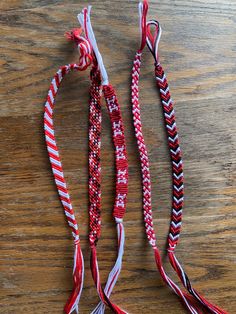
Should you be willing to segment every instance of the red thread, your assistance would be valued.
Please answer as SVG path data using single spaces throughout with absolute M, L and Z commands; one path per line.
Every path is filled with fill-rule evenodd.
M 152 207 L 151 198 L 151 180 L 150 175 L 149 160 L 147 150 L 145 143 L 144 138 L 142 131 L 142 127 L 140 107 L 139 98 L 139 80 L 141 61 L 141 53 L 137 52 L 135 56 L 132 72 L 132 82 L 131 86 L 132 94 L 132 109 L 134 126 L 135 130 L 135 134 L 139 151 L 141 167 L 142 178 L 143 198 L 143 211 L 145 227 L 146 234 L 149 242 L 153 249 L 157 267 L 161 276 L 163 280 L 181 299 L 181 300 L 188 310 L 193 314 L 199 313 L 196 308 L 191 301 L 171 279 L 165 272 L 156 243 L 156 237 L 155 232 L 153 226 Z
M 75 265 L 77 265 L 77 267 L 75 269 L 73 276 L 74 287 L 70 297 L 67 302 L 64 308 L 64 310 L 66 314 L 70 314 L 71 312 L 71 310 L 76 302 L 76 298 L 77 299 L 81 289 L 82 289 L 83 277 L 83 257 L 81 251 L 80 244 L 78 243 L 74 244 L 78 247 L 76 248 L 75 261 Z
M 143 50 L 146 44 L 146 35 L 147 31 L 146 24 L 146 18 L 148 10 L 148 1 L 146 0 L 144 0 L 142 5 L 142 9 L 141 24 L 141 36 L 140 53 Z
M 83 10 L 81 14 L 78 15 L 78 19 L 85 31 L 86 37 L 92 49 L 93 55 L 102 77 L 103 90 L 109 112 L 113 134 L 113 142 L 115 147 L 116 165 L 116 194 L 115 203 L 113 211 L 113 216 L 115 217 L 116 223 L 122 225 L 122 237 L 123 241 L 118 245 L 118 253 L 116 262 L 108 277 L 107 283 L 105 288 L 106 294 L 102 288 L 99 273 L 96 251 L 96 246 L 100 233 L 100 226 L 101 222 L 100 217 L 100 183 L 98 177 L 95 175 L 100 167 L 99 162 L 100 157 L 98 153 L 100 146 L 100 138 L 100 130 L 98 130 L 95 120 L 90 130 L 89 136 L 90 140 L 89 167 L 90 176 L 89 183 L 90 205 L 90 244 L 92 252 L 91 261 L 91 269 L 96 287 L 99 295 L 103 303 L 107 305 L 118 313 L 123 313 L 123 311 L 109 300 L 109 296 L 116 281 L 120 272 L 123 253 L 124 239 L 124 232 L 121 218 L 124 214 L 126 206 L 127 189 L 128 179 L 128 171 L 126 151 L 124 137 L 123 125 L 119 107 L 113 88 L 109 88 L 112 86 L 106 86 L 108 83 L 108 79 L 101 55 L 98 49 L 95 36 L 91 25 L 90 16 L 91 6 Z M 100 97 L 100 90 L 99 88 L 90 90 L 91 95 L 95 95 L 93 103 L 91 105 L 95 104 Z M 98 304 L 99 311 L 103 312 L 104 308 L 103 304 Z M 111 89 L 106 96 L 105 92 L 107 89 Z M 125 161 L 119 161 L 122 159 L 121 155 L 124 157 Z M 120 229 L 116 228 L 119 236 Z M 90 112 L 90 118 L 92 118 L 93 113 Z M 91 143 L 92 139 L 94 139 L 95 143 Z M 113 98 L 108 100 L 109 95 Z M 93 73 L 91 71 L 91 78 L 93 77 Z M 97 113 L 97 117 L 101 117 Z M 125 152 L 121 152 L 122 148 Z

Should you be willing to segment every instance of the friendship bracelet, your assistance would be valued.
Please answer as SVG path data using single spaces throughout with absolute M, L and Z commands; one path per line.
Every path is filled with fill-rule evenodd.
M 116 261 L 108 277 L 104 291 L 101 285 L 98 264 L 96 246 L 98 240 L 98 236 L 95 241 L 90 239 L 91 253 L 91 269 L 93 278 L 101 301 L 97 306 L 92 313 L 104 313 L 105 309 L 105 305 L 109 306 L 115 313 L 127 313 L 118 307 L 118 306 L 111 302 L 109 298 L 117 280 L 121 269 L 123 252 L 124 250 L 124 234 L 123 217 L 125 213 L 126 205 L 128 182 L 128 168 L 126 148 L 123 125 L 119 104 L 113 87 L 109 83 L 107 73 L 101 55 L 99 51 L 94 33 L 92 27 L 90 18 L 91 6 L 88 7 L 84 9 L 81 14 L 78 15 L 78 19 L 85 32 L 86 36 L 92 47 L 98 64 L 102 79 L 102 90 L 106 103 L 112 125 L 112 134 L 116 160 L 116 194 L 113 212 L 117 227 L 118 247 L 118 252 Z
M 75 251 L 74 254 L 74 262 L 73 275 L 74 287 L 71 295 L 65 307 L 65 312 L 68 314 L 74 311 L 75 309 L 78 314 L 78 305 L 83 286 L 84 272 L 84 265 L 83 256 L 80 245 L 78 226 L 74 213 L 70 197 L 65 180 L 60 157 L 54 133 L 53 112 L 56 95 L 61 82 L 65 75 L 69 73 L 72 70 L 81 70 L 80 66 L 76 64 L 68 64 L 70 65 L 63 66 L 55 75 L 50 86 L 45 106 L 44 119 L 44 127 L 46 143 L 50 161 L 54 178 L 60 199 L 63 206 L 66 217 L 74 238 Z
M 183 174 L 181 154 L 176 126 L 174 111 L 167 81 L 163 69 L 159 63 L 158 52 L 158 46 L 161 34 L 161 29 L 157 21 L 150 21 L 145 24 L 148 4 L 146 0 L 139 5 L 141 32 L 142 36 L 141 47 L 135 56 L 134 65 L 132 71 L 132 83 L 131 87 L 132 93 L 132 99 L 133 117 L 141 164 L 143 192 L 143 201 L 144 219 L 147 237 L 154 250 L 156 259 L 157 266 L 163 279 L 174 291 L 178 295 L 179 295 L 187 308 L 192 313 L 202 313 L 196 301 L 202 305 L 211 313 L 222 314 L 226 312 L 211 304 L 205 299 L 192 287 L 188 278 L 174 254 L 174 250 L 177 244 L 179 238 L 182 215 L 183 197 Z M 163 268 L 158 249 L 156 245 L 156 238 L 153 226 L 153 222 L 151 204 L 151 184 L 148 155 L 144 140 L 140 113 L 139 94 L 139 80 L 142 51 L 144 47 L 144 40 L 146 41 L 149 48 L 155 59 L 155 71 L 157 83 L 160 93 L 163 109 L 166 128 L 168 136 L 168 140 L 172 164 L 173 186 L 173 193 L 172 212 L 170 226 L 170 231 L 168 237 L 168 256 L 173 267 L 176 271 L 185 287 L 191 295 L 191 297 L 179 289 L 170 279 L 166 274 Z M 151 25 L 155 27 L 155 33 L 153 36 L 150 29 Z
M 167 251 L 170 262 L 184 286 L 193 297 L 205 307 L 210 313 L 221 314 L 226 314 L 226 312 L 208 301 L 193 288 L 187 275 L 175 255 L 175 249 L 179 240 L 182 217 L 182 212 L 184 196 L 183 171 L 183 164 L 182 160 L 178 134 L 176 126 L 175 114 L 166 76 L 162 67 L 159 61 L 158 52 L 158 42 L 154 40 L 156 39 L 151 37 L 150 27 L 153 26 L 156 28 L 156 38 L 160 38 L 161 30 L 158 21 L 148 21 L 147 26 L 148 31 L 147 38 L 147 44 L 154 57 L 155 63 L 155 73 L 156 81 L 160 94 L 168 142 L 172 167 L 172 208 L 170 225 L 168 237 L 168 247 Z
M 59 69 L 53 79 L 50 86 L 44 110 L 44 128 L 46 144 L 53 174 L 55 182 L 58 192 L 69 226 L 71 229 L 74 240 L 75 249 L 74 250 L 74 256 L 73 279 L 74 285 L 72 293 L 65 306 L 65 314 L 73 313 L 74 309 L 78 314 L 78 306 L 83 286 L 84 274 L 84 263 L 82 251 L 80 246 L 80 242 L 78 226 L 69 194 L 64 176 L 62 165 L 56 141 L 54 131 L 53 113 L 56 96 L 61 83 L 66 74 L 73 70 L 81 71 L 86 69 L 91 64 L 92 60 L 91 54 L 92 52 L 91 47 L 88 41 L 81 37 L 81 31 L 79 30 L 73 34 L 73 38 L 76 42 L 80 51 L 79 63 L 66 65 Z

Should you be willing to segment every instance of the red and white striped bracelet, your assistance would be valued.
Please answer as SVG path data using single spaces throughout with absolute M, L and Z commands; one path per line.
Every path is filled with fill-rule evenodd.
M 136 139 L 139 150 L 142 176 L 143 196 L 143 208 L 145 227 L 148 240 L 154 251 L 155 255 L 156 263 L 162 278 L 167 284 L 181 299 L 190 313 L 201 313 L 201 306 L 210 313 L 221 314 L 226 314 L 225 311 L 210 303 L 197 292 L 192 286 L 187 276 L 175 255 L 175 248 L 178 242 L 180 232 L 184 194 L 183 173 L 181 153 L 175 119 L 175 114 L 167 80 L 163 69 L 159 61 L 158 50 L 158 46 L 161 34 L 161 29 L 158 21 L 152 21 L 146 22 L 146 17 L 148 9 L 148 3 L 145 1 L 139 5 L 141 37 L 141 46 L 135 56 L 132 72 L 132 82 L 131 86 L 132 96 L 132 108 Z M 145 46 L 145 42 L 155 58 L 155 73 L 157 85 L 160 93 L 165 122 L 172 166 L 172 178 L 173 188 L 172 209 L 169 234 L 168 235 L 168 254 L 171 265 L 177 273 L 188 293 L 184 292 L 169 278 L 164 270 L 157 245 L 155 232 L 153 226 L 151 198 L 151 182 L 148 155 L 143 135 L 139 99 L 139 81 L 142 52 Z M 154 27 L 155 31 L 152 36 L 151 27 Z

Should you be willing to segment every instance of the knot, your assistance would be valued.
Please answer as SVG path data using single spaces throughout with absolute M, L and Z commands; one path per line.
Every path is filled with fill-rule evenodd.
M 74 240 L 74 245 L 77 246 L 79 245 L 80 241 L 80 240 L 79 236 L 76 236 Z
M 146 42 L 148 47 L 151 52 L 152 53 L 155 60 L 155 64 L 158 64 L 159 62 L 158 48 L 162 30 L 161 31 L 161 27 L 158 21 L 154 20 L 151 20 L 147 22 L 147 28 L 146 33 L 147 31 Z M 154 31 L 152 34 L 151 27 L 154 27 Z
M 82 29 L 83 28 L 75 28 L 77 29 L 72 29 L 72 30 L 65 33 L 66 38 L 69 40 L 73 41 L 78 45 L 81 39 Z
M 169 246 L 167 250 L 168 253 L 174 253 L 175 249 L 175 246 Z
M 123 223 L 123 219 L 118 217 L 114 217 L 117 224 L 122 223 Z
M 80 54 L 78 65 L 79 66 L 79 70 L 84 70 L 89 66 L 90 66 L 93 61 L 93 52 L 92 47 L 89 41 L 82 36 L 81 37 L 82 32 L 82 28 L 76 28 L 78 29 L 74 29 L 68 32 L 66 32 L 65 36 L 70 40 L 74 42 L 77 46 Z
M 95 231 L 95 234 L 92 230 L 89 235 L 89 239 L 90 247 L 91 249 L 96 248 L 98 241 L 99 237 L 97 235 Z
M 90 16 L 91 10 L 91 6 L 88 6 L 88 8 L 84 8 L 81 13 L 77 16 L 79 22 L 85 33 L 87 39 L 92 48 L 91 48 L 94 54 L 94 59 L 96 59 L 96 61 L 100 70 L 102 82 L 100 83 L 103 85 L 107 85 L 109 84 L 108 77 L 103 61 L 102 56 L 98 48 L 95 35 L 92 26 Z

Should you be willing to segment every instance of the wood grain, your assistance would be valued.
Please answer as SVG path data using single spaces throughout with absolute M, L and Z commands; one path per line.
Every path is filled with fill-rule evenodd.
M 0 313 L 34 313 L 41 314 L 61 313 L 72 286 L 72 241 L 56 191 L 50 169 L 43 136 L 42 119 L 44 101 L 51 78 L 60 65 L 78 60 L 78 55 L 72 44 L 66 41 L 63 35 L 65 31 L 77 26 L 76 15 L 85 5 L 85 1 L 39 1 L 13 0 L 0 2 L 0 64 L 1 81 L 0 92 L 0 168 L 1 192 L 0 222 Z M 210 300 L 232 313 L 236 313 L 235 278 L 235 262 L 236 156 L 235 124 L 236 72 L 236 2 L 228 0 L 200 0 L 158 1 L 150 1 L 150 17 L 159 19 L 164 30 L 160 45 L 161 59 L 169 80 L 175 106 L 184 159 L 186 198 L 182 233 L 177 255 L 184 265 L 195 286 Z M 129 86 L 132 60 L 139 41 L 137 10 L 137 1 L 90 1 L 93 6 L 92 18 L 97 38 L 111 81 L 116 88 L 121 103 L 126 130 L 130 177 L 128 209 L 125 218 L 126 240 L 123 269 L 112 299 L 131 313 L 185 313 L 184 309 L 168 288 L 163 285 L 155 268 L 153 256 L 145 238 L 142 220 L 140 170 L 132 123 Z M 88 73 L 75 73 L 66 78 L 58 95 L 55 117 L 57 137 L 73 202 L 79 222 L 85 258 L 86 275 L 85 286 L 81 302 L 81 313 L 89 313 L 98 300 L 89 269 L 87 174 L 88 89 Z M 155 226 L 167 269 L 173 274 L 165 259 L 164 249 L 168 226 L 171 202 L 170 164 L 159 99 L 155 89 L 152 60 L 149 53 L 145 52 L 141 82 L 142 115 L 151 164 Z M 109 119 L 104 105 L 103 112 L 102 155 L 103 223 L 102 236 L 98 246 L 99 260 L 103 283 L 115 258 L 115 227 L 110 214 L 114 198 L 114 162 Z

